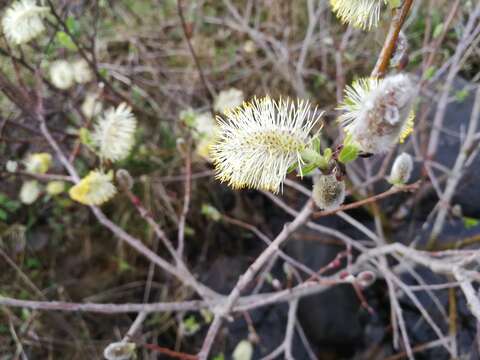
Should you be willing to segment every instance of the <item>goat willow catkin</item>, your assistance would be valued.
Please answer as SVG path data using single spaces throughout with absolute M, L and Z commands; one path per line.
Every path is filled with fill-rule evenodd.
M 107 110 L 102 118 L 101 117 L 96 125 L 92 138 L 99 150 L 100 156 L 111 161 L 117 161 L 125 159 L 129 154 L 134 144 L 137 121 L 130 107 L 125 103 L 121 103 L 118 107 Z
M 221 182 L 227 182 L 233 189 L 252 188 L 275 192 L 279 191 L 289 168 L 293 165 L 301 166 L 302 162 L 301 153 L 309 146 L 310 140 L 309 133 L 321 116 L 308 102 L 302 101 L 281 100 L 276 101 L 268 97 L 254 100 L 226 113 L 226 120 L 219 118 L 219 127 L 217 139 L 211 148 L 211 157 L 215 166 L 216 176 Z
M 113 178 L 113 172 L 106 173 L 96 170 L 92 171 L 78 183 L 69 190 L 69 194 L 72 199 L 86 205 L 100 205 L 108 201 L 116 194 L 117 190 L 112 182 Z
M 50 78 L 54 86 L 60 89 L 65 90 L 71 88 L 75 83 L 75 79 L 74 70 L 72 66 L 68 61 L 64 60 L 57 60 L 52 63 L 50 67 Z
M 374 27 L 378 26 L 382 6 L 387 3 L 387 0 L 329 0 L 333 11 L 336 15 L 343 23 L 347 23 L 364 30 L 368 30 Z
M 406 153 L 401 153 L 395 160 L 392 167 L 391 173 L 388 179 L 389 182 L 394 185 L 402 185 L 407 183 L 410 179 L 413 168 L 413 161 L 411 156 Z
M 21 0 L 13 3 L 6 11 L 2 19 L 3 30 L 6 37 L 9 42 L 18 45 L 26 43 L 38 36 L 45 30 L 43 19 L 49 12 L 49 7 L 37 6 L 36 1 L 32 0 Z
M 314 177 L 314 183 L 312 192 L 312 196 L 316 204 L 320 209 L 324 210 L 328 210 L 336 208 L 343 204 L 345 197 L 345 185 L 344 181 L 338 181 L 335 175 L 318 175 Z
M 71 64 L 73 71 L 74 79 L 77 83 L 81 84 L 86 83 L 92 80 L 93 76 L 93 74 L 91 70 L 90 69 L 88 62 L 84 59 L 78 59 Z
M 214 104 L 214 110 L 220 113 L 224 113 L 237 107 L 241 105 L 244 100 L 244 96 L 241 90 L 234 88 L 229 89 L 221 91 L 215 99 Z
M 346 88 L 344 100 L 337 109 L 345 112 L 337 119 L 362 152 L 375 154 L 386 152 L 399 142 L 403 142 L 413 130 L 413 126 L 415 114 L 412 109 L 416 93 L 416 89 L 410 75 L 398 74 L 384 79 L 370 78 L 357 80 L 350 86 Z
M 98 115 L 102 112 L 103 109 L 103 105 L 100 99 L 98 94 L 92 93 L 87 93 L 83 102 L 81 106 L 81 110 L 84 115 L 89 119 L 94 117 Z
M 46 191 L 48 194 L 53 196 L 58 195 L 64 192 L 65 188 L 65 183 L 62 181 L 52 181 L 48 183 L 46 187 Z
M 24 162 L 26 171 L 30 173 L 37 174 L 42 174 L 46 173 L 49 169 L 52 163 L 52 156 L 48 153 L 33 153 L 28 156 Z
M 39 184 L 37 180 L 31 180 L 23 183 L 20 192 L 19 197 L 21 202 L 28 205 L 32 204 L 37 200 L 41 193 L 41 189 Z

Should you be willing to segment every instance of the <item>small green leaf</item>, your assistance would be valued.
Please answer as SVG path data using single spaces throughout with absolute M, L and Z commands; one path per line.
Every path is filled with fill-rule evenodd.
M 77 48 L 75 44 L 72 40 L 70 36 L 66 33 L 62 31 L 58 31 L 56 35 L 56 38 L 60 45 L 70 50 L 77 50 Z
M 41 265 L 40 261 L 36 258 L 27 258 L 25 264 L 28 269 L 37 269 L 41 267 Z
M 126 261 L 124 259 L 118 258 L 117 261 L 118 270 L 120 273 L 128 271 L 133 270 L 133 267 Z
M 464 228 L 469 229 L 476 227 L 480 222 L 480 220 L 475 218 L 467 217 L 463 217 Z
M 2 193 L 0 193 L 0 204 L 3 204 L 7 202 L 8 200 L 9 202 L 9 197 L 6 195 Z
M 318 165 L 314 163 L 313 163 L 302 167 L 301 171 L 300 176 L 305 176 L 309 174 L 313 171 L 318 167 Z
M 186 227 L 185 225 L 185 235 L 188 236 L 194 236 L 195 234 L 195 230 L 191 227 L 187 225 Z
M 200 325 L 197 321 L 194 316 L 189 316 L 189 317 L 183 320 L 182 324 L 186 335 L 191 335 L 195 333 L 200 329 Z
M 79 30 L 80 30 L 80 26 L 77 20 L 73 16 L 69 16 L 66 21 L 66 25 L 70 33 L 75 34 L 73 35 L 78 34 Z
M 21 203 L 19 201 L 13 200 L 7 200 L 3 205 L 7 211 L 8 210 L 10 212 L 14 212 L 20 208 L 21 207 Z
M 325 160 L 328 163 L 331 159 L 333 152 L 331 148 L 327 148 L 326 150 L 325 148 L 325 152 L 324 150 L 323 156 Z
M 312 141 L 312 147 L 315 152 L 320 153 L 321 151 L 321 140 L 319 136 L 316 136 Z
M 431 79 L 435 74 L 436 72 L 436 67 L 434 66 L 430 66 L 425 72 L 423 77 L 427 80 Z
M 108 77 L 108 70 L 104 68 L 103 68 L 99 70 L 99 73 L 101 77 L 106 78 Z
M 8 219 L 8 215 L 7 212 L 0 208 L 0 220 L 5 221 Z
M 79 136 L 81 143 L 87 146 L 92 147 L 93 147 L 94 143 L 90 132 L 87 128 L 80 128 L 79 131 Z
M 359 151 L 358 147 L 352 144 L 349 144 L 344 146 L 339 155 L 338 159 L 341 163 L 346 164 L 355 160 L 358 156 Z
M 214 316 L 212 312 L 210 310 L 206 309 L 201 309 L 200 312 L 205 322 L 206 323 L 208 324 L 212 322 Z
M 225 360 L 225 357 L 223 353 L 219 353 L 221 354 L 217 354 L 212 360 Z M 8 333 L 8 328 L 7 331 Z
M 467 97 L 468 97 L 469 93 L 468 89 L 462 89 L 464 90 L 460 90 L 455 93 L 455 98 L 457 101 L 458 102 L 464 102 Z
M 401 5 L 401 0 L 389 0 L 389 5 L 391 9 L 399 8 Z
M 444 27 L 444 24 L 442 23 L 438 24 L 437 24 L 433 32 L 433 38 L 436 38 L 440 36 L 443 31 Z
M 305 148 L 301 153 L 302 160 L 306 162 L 307 164 L 314 163 L 316 164 L 317 163 L 320 161 L 321 155 L 317 152 L 314 150 L 310 148 Z
M 208 204 L 203 204 L 201 210 L 202 215 L 203 215 L 212 220 L 216 222 L 220 220 L 222 218 L 222 214 L 214 207 Z

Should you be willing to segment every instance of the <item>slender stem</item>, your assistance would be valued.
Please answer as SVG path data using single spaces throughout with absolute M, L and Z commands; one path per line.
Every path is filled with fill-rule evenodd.
M 177 253 L 180 260 L 183 256 L 185 244 L 185 232 L 186 220 L 189 209 L 191 196 L 191 156 L 190 149 L 191 151 L 190 140 L 185 152 L 185 168 L 186 176 L 184 188 L 184 196 L 183 207 L 178 226 L 178 234 Z
M 214 93 L 208 83 L 205 75 L 201 65 L 199 59 L 191 42 L 191 34 L 188 28 L 184 14 L 183 9 L 183 0 L 177 0 L 177 6 L 178 14 L 180 18 L 181 24 L 183 31 L 189 50 L 194 61 L 196 67 L 198 71 L 202 84 L 206 91 L 210 102 L 210 109 L 213 115 L 213 105 Z
M 297 317 L 298 299 L 291 301 L 289 307 L 287 327 L 286 331 L 285 340 L 284 344 L 285 344 L 284 350 L 285 354 L 285 358 L 288 360 L 294 360 L 292 348 L 293 344 L 294 336 L 295 325 Z
M 380 77 L 384 76 L 388 68 L 391 59 L 395 51 L 397 42 L 400 32 L 409 12 L 414 0 L 404 0 L 402 6 L 394 11 L 394 15 L 390 27 L 388 34 L 378 60 L 372 73 L 372 77 Z

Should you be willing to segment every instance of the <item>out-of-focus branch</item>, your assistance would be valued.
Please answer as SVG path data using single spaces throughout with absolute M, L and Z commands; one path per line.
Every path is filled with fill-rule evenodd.
M 477 91 L 473 108 L 467 132 L 457 158 L 451 172 L 451 176 L 448 178 L 446 187 L 442 197 L 440 200 L 440 204 L 438 212 L 434 222 L 431 237 L 433 242 L 440 234 L 443 229 L 446 217 L 448 213 L 451 200 L 455 193 L 458 184 L 464 174 L 464 166 L 473 150 L 475 141 L 474 139 L 480 119 L 480 86 Z
M 182 0 L 177 0 L 177 8 L 178 14 L 180 18 L 181 23 L 183 32 L 186 40 L 189 51 L 194 61 L 196 67 L 198 71 L 202 84 L 206 91 L 209 100 L 210 110 L 214 115 L 213 105 L 214 99 L 214 92 L 208 82 L 205 75 L 197 55 L 193 46 L 191 42 L 191 34 L 188 28 L 184 14 L 183 9 L 183 4 Z
M 177 254 L 180 259 L 183 257 L 185 245 L 185 231 L 186 221 L 190 205 L 191 193 L 191 186 L 192 182 L 191 178 L 192 172 L 191 165 L 191 150 L 190 141 L 188 141 L 185 151 L 185 167 L 186 177 L 184 187 L 184 198 L 182 210 L 180 217 L 179 216 L 178 231 Z

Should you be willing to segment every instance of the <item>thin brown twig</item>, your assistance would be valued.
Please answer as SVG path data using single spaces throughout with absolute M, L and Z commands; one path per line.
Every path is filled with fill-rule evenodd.
M 403 26 L 414 0 L 405 0 L 400 8 L 394 10 L 394 15 L 384 45 L 382 49 L 378 60 L 372 73 L 372 77 L 380 77 L 384 76 L 389 66 L 392 57 L 395 51 L 398 38 L 401 30 Z
M 183 0 L 177 0 L 177 6 L 178 14 L 180 18 L 182 28 L 188 47 L 197 69 L 203 86 L 205 88 L 209 101 L 210 110 L 214 116 L 213 104 L 214 100 L 214 93 L 208 83 L 198 57 L 194 48 L 191 42 L 191 31 L 189 31 L 183 10 Z
M 53 180 L 62 181 L 73 182 L 73 180 L 70 176 L 66 175 L 54 174 L 38 174 L 32 173 L 25 171 L 17 170 L 19 171 L 11 172 L 0 172 L 1 177 L 2 176 L 15 176 L 13 175 L 24 176 L 34 178 L 41 181 L 55 181 Z
M 375 195 L 367 198 L 347 205 L 343 205 L 335 209 L 315 212 L 311 217 L 315 219 L 335 214 L 341 211 L 349 210 L 363 206 L 372 203 L 390 196 L 400 192 L 409 192 L 417 190 L 420 186 L 421 182 L 417 182 L 412 184 L 400 186 L 396 186 L 380 194 Z
M 185 153 L 185 170 L 186 176 L 184 184 L 184 197 L 183 206 L 181 214 L 179 218 L 178 227 L 178 232 L 177 253 L 179 258 L 183 257 L 185 245 L 185 232 L 186 220 L 188 213 L 190 204 L 191 194 L 191 188 L 192 182 L 191 178 L 192 174 L 191 167 L 191 152 L 190 140 L 188 143 Z

